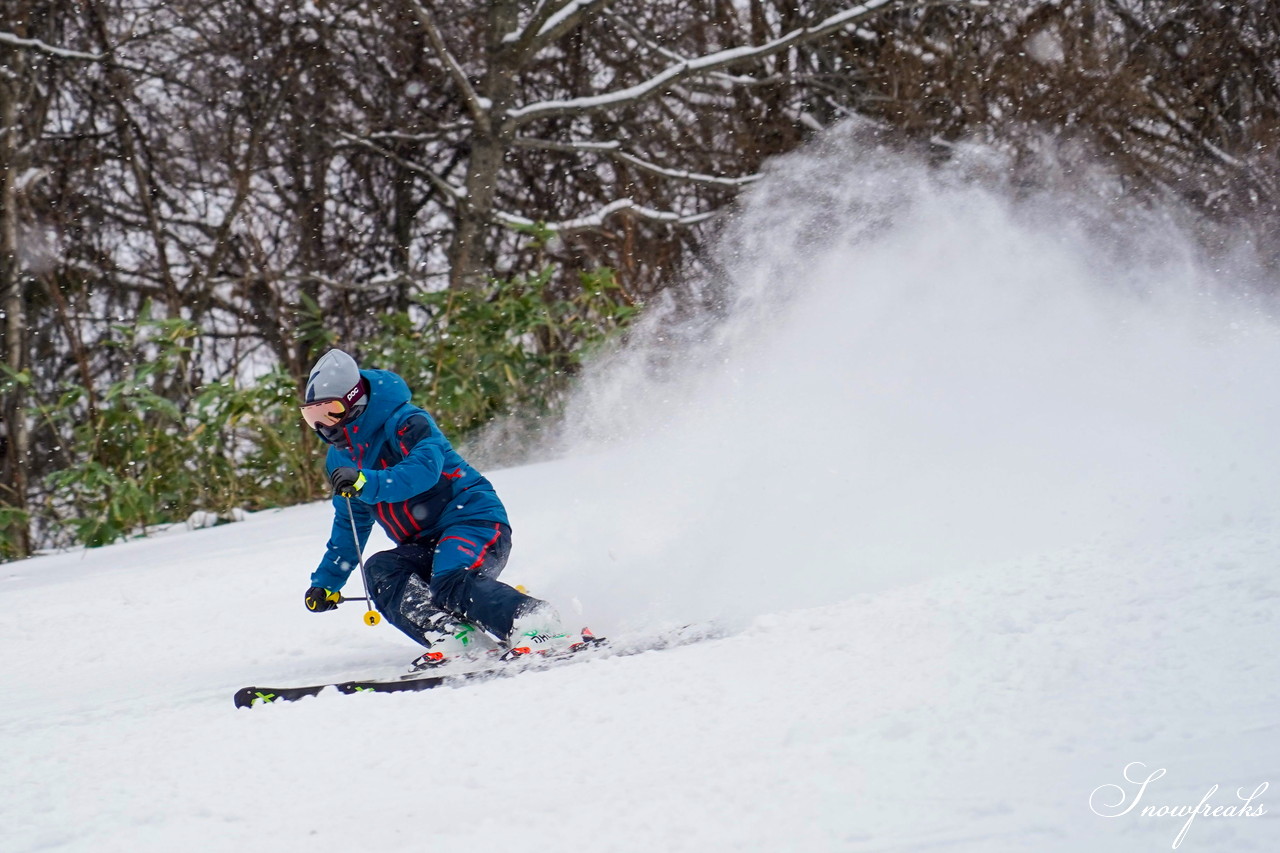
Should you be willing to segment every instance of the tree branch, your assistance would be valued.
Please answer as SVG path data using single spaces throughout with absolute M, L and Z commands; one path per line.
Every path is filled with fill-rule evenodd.
M 558 142 L 528 137 L 520 137 L 515 140 L 515 144 L 520 147 L 569 153 L 596 153 L 633 166 L 650 174 L 695 183 L 732 187 L 740 187 L 757 181 L 761 175 L 755 174 L 737 177 L 724 177 L 663 167 L 622 150 L 621 143 L 616 141 L 604 142 Z
M 62 58 L 99 62 L 106 59 L 106 55 L 80 52 L 54 46 L 40 40 L 20 37 L 8 32 L 0 32 L 0 44 L 30 49 Z
M 594 15 L 611 5 L 615 0 L 573 0 L 539 23 L 538 28 L 534 30 L 532 24 L 521 37 L 518 45 L 525 48 L 532 54 L 558 40 L 581 23 L 584 19 Z
M 336 135 L 353 144 L 367 148 L 372 151 L 407 170 L 424 177 L 452 202 L 456 203 L 463 198 L 465 194 L 463 190 L 453 185 L 430 169 L 421 165 L 408 160 L 362 137 L 339 130 Z
M 606 205 L 591 215 L 554 223 L 541 223 L 502 211 L 495 211 L 494 220 L 511 227 L 522 227 L 539 226 L 560 235 L 567 235 L 601 229 L 607 219 L 619 213 L 626 212 L 648 221 L 676 225 L 692 225 L 706 220 L 714 215 L 715 211 L 687 215 L 668 211 L 662 211 L 640 205 L 629 199 L 620 199 Z
M 429 10 L 418 0 L 408 0 L 408 4 L 433 49 L 462 93 L 463 99 L 478 126 L 487 131 L 490 124 L 490 103 L 476 91 L 465 71 L 449 49 Z
M 507 118 L 516 125 L 546 118 L 581 114 L 630 104 L 660 93 L 679 81 L 741 62 L 762 59 L 781 52 L 797 44 L 823 37 L 877 13 L 900 0 L 868 0 L 857 6 L 832 15 L 812 26 L 799 28 L 761 45 L 732 48 L 674 64 L 644 82 L 611 93 L 556 101 L 546 101 L 511 110 Z
M 524 27 L 506 34 L 501 39 L 502 44 L 517 51 L 528 50 L 548 20 L 571 3 L 576 3 L 578 0 L 541 0 Z

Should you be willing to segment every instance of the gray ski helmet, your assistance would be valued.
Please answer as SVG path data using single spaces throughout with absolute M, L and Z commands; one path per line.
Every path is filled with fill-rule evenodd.
M 305 390 L 304 405 L 326 400 L 341 400 L 346 410 L 340 422 L 345 422 L 353 418 L 363 411 L 368 402 L 367 388 L 361 377 L 359 366 L 351 356 L 341 350 L 333 349 L 322 355 L 310 372 Z

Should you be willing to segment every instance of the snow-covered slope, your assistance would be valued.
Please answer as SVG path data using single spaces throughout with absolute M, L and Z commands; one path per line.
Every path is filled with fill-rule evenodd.
M 414 850 L 441 845 L 461 849 L 725 850 L 1164 850 L 1184 820 L 1094 815 L 1089 797 L 1137 760 L 1169 773 L 1150 788 L 1142 805 L 1196 805 L 1213 784 L 1215 806 L 1280 775 L 1280 673 L 1275 654 L 1280 532 L 1275 525 L 1239 525 L 1225 533 L 1172 540 L 1165 549 L 1085 548 L 1038 554 L 960 575 L 853 597 L 823 608 L 763 615 L 736 636 L 700 645 L 429 694 L 333 696 L 237 712 L 230 694 L 245 683 L 293 682 L 396 668 L 414 655 L 397 633 L 360 624 L 356 607 L 318 617 L 300 608 L 299 578 L 327 519 L 323 506 L 257 514 L 243 524 L 5 566 L 0 636 L 6 659 L 0 727 L 5 769 L 0 814 L 8 850 Z M 1267 818 L 1198 818 L 1182 850 L 1273 850 L 1278 827 Z M 512 577 L 536 583 L 541 574 L 512 568 Z
M 235 688 L 396 671 L 416 653 L 390 626 L 364 627 L 359 605 L 315 616 L 300 601 L 329 529 L 327 504 L 258 513 L 241 523 L 0 566 L 0 849 L 99 851 L 222 850 L 973 851 L 1219 851 L 1276 850 L 1280 834 L 1266 789 L 1247 805 L 1260 815 L 1210 816 L 1168 817 L 1169 807 L 1230 807 L 1280 776 L 1278 453 L 1280 333 L 1264 306 L 1225 295 L 1173 231 L 1158 223 L 1071 220 L 1069 206 L 1015 207 L 965 181 L 836 144 L 778 163 L 725 241 L 735 297 L 693 348 L 644 338 L 585 378 L 560 460 L 492 474 L 512 510 L 517 548 L 507 574 L 602 634 L 627 635 L 690 621 L 718 621 L 731 635 L 696 645 L 425 694 L 325 696 L 242 712 L 231 706 Z

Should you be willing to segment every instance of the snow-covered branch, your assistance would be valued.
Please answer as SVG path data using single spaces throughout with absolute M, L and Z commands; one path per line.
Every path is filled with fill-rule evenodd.
M 595 15 L 611 5 L 615 0 L 571 0 L 539 23 L 536 29 L 531 26 L 521 38 L 520 43 L 527 42 L 528 48 L 531 52 L 536 52 L 545 46 L 555 42 L 581 23 L 585 19 Z
M 529 48 L 548 20 L 569 6 L 575 5 L 579 0 L 539 0 L 528 19 L 523 26 L 508 33 L 502 39 L 502 44 L 519 49 L 525 49 Z
M 0 31 L 0 43 L 16 47 L 26 48 L 57 57 L 76 60 L 98 62 L 105 59 L 105 55 L 87 53 L 54 46 L 38 39 L 23 38 L 12 33 Z
M 737 177 L 725 177 L 705 174 L 684 170 L 666 168 L 642 159 L 624 151 L 619 151 L 613 154 L 616 159 L 625 162 L 651 174 L 695 183 L 733 187 L 741 187 L 755 182 L 760 179 L 760 174 L 753 174 Z
M 608 218 L 624 212 L 647 221 L 677 225 L 692 225 L 706 220 L 714 215 L 714 211 L 692 214 L 681 214 L 670 211 L 657 210 L 637 203 L 629 199 L 620 199 L 606 205 L 591 215 L 553 223 L 539 223 L 524 217 L 497 210 L 494 218 L 500 223 L 513 227 L 539 226 L 557 234 L 566 235 L 602 228 Z
M 660 40 L 653 38 L 626 16 L 611 10 L 604 15 L 610 23 L 631 35 L 638 43 L 642 44 L 657 56 L 665 58 L 668 62 L 677 63 L 687 62 L 688 58 L 666 47 Z M 744 86 L 755 86 L 776 83 L 782 79 L 780 75 L 773 74 L 763 78 L 759 78 L 748 75 L 738 75 L 721 72 L 716 72 L 707 75 L 706 79 L 720 82 L 729 87 Z
M 509 111 L 507 118 L 518 125 L 544 118 L 585 113 L 629 104 L 665 91 L 677 82 L 692 76 L 708 73 L 738 63 L 766 58 L 801 43 L 828 35 L 874 14 L 900 0 L 869 0 L 857 6 L 832 15 L 812 26 L 799 28 L 761 45 L 730 48 L 693 59 L 675 63 L 644 82 L 616 91 L 593 96 L 539 102 Z

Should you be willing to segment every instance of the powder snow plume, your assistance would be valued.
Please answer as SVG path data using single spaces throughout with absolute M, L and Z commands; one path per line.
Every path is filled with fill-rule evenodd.
M 1239 283 L 1258 274 L 1253 267 L 1214 271 L 1172 215 L 1132 205 L 1104 174 L 1055 165 L 1064 184 L 1016 198 L 996 156 L 977 147 L 941 169 L 880 145 L 854 126 L 777 162 L 743 200 L 718 246 L 726 290 L 719 311 L 673 324 L 653 322 L 585 377 L 567 420 L 566 450 L 581 459 L 578 507 L 549 509 L 532 527 L 556 529 L 521 545 L 560 564 L 557 594 L 580 595 L 615 619 L 748 618 L 782 608 L 810 606 L 946 572 L 1104 540 L 1132 544 L 1234 523 L 1275 508 L 1271 485 L 1280 473 L 1275 437 L 1280 433 L 1280 337 L 1271 302 Z

